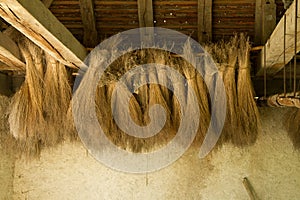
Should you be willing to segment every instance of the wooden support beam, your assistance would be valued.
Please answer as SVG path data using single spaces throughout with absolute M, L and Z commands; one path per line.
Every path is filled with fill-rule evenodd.
M 97 44 L 98 46 L 98 35 L 96 27 L 96 19 L 94 13 L 94 9 L 93 0 L 80 0 L 80 8 L 83 25 L 84 32 L 83 39 L 83 44 L 87 47 L 95 47 Z
M 254 41 L 255 45 L 260 45 L 265 43 L 273 31 L 276 26 L 276 7 L 275 0 L 256 0 L 255 21 L 255 34 Z
M 298 5 L 300 4 L 300 0 L 295 0 L 286 12 L 286 49 L 284 49 L 284 18 L 282 18 L 266 43 L 264 47 L 266 52 L 266 71 L 268 76 L 273 76 L 277 74 L 285 65 L 290 62 L 294 55 L 295 31 L 295 2 L 298 1 Z M 259 56 L 258 65 L 257 76 L 262 76 L 264 72 L 264 50 L 263 48 Z M 300 39 L 299 34 L 300 30 L 300 26 L 298 26 L 297 31 L 298 38 L 297 45 L 297 52 L 300 52 Z M 284 50 L 286 58 L 285 63 L 283 62 Z M 300 12 L 300 6 L 298 6 L 298 16 Z M 298 25 L 300 20 L 298 17 Z
M 203 43 L 211 40 L 212 38 L 212 0 L 198 0 L 198 42 L 199 42 Z
M 7 36 L 1 32 L 0 33 L 0 61 L 9 67 L 12 70 L 25 70 L 25 66 L 24 62 L 21 61 L 21 58 L 19 49 L 16 43 L 11 39 Z M 1 65 L 3 68 L 3 64 Z
M 0 3 L 0 13 L 1 17 L 21 32 L 36 44 L 55 58 L 61 62 L 65 65 L 72 67 L 79 67 L 84 65 L 83 61 L 87 53 L 85 48 L 81 45 L 66 27 L 45 7 L 41 1 L 37 0 L 2 0 Z
M 139 27 L 154 27 L 153 20 L 153 4 L 152 0 L 137 0 L 138 4 L 138 13 L 139 23 Z M 151 43 L 153 40 L 153 29 L 147 29 L 147 31 L 142 31 L 140 35 L 142 40 L 148 43 Z
M 50 7 L 54 0 L 42 0 L 42 3 L 46 6 L 44 7 L 49 8 Z

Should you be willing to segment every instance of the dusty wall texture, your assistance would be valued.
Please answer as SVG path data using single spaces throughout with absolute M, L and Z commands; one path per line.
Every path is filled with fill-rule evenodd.
M 204 159 L 199 159 L 197 155 L 199 148 L 191 148 L 177 162 L 166 168 L 156 172 L 145 175 L 134 175 L 114 171 L 99 163 L 87 154 L 83 146 L 79 143 L 66 143 L 55 149 L 44 150 L 40 159 L 29 162 L 21 159 L 17 160 L 15 164 L 13 195 L 14 199 L 46 200 L 55 199 L 99 199 L 110 200 L 143 199 L 147 200 L 200 199 L 207 199 L 211 200 L 218 199 L 226 200 L 237 199 L 249 199 L 246 191 L 243 186 L 242 179 L 247 176 L 260 199 L 300 199 L 300 152 L 295 151 L 284 128 L 284 117 L 291 109 L 260 108 L 263 130 L 254 146 L 242 149 L 237 148 L 230 145 L 225 145 L 220 149 Z
M 7 110 L 9 103 L 9 98 L 3 95 L 0 95 L 0 200 L 4 199 L 4 200 L 13 198 L 12 197 L 13 189 L 14 171 L 14 167 L 15 159 L 7 153 L 7 152 L 2 144 L 2 141 L 5 136 L 9 131 L 7 119 Z M 1 87 L 0 91 L 3 91 Z M 0 82 L 1 84 L 1 79 Z

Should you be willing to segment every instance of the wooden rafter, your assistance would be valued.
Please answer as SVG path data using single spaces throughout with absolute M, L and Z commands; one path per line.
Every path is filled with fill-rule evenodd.
M 19 49 L 16 43 L 7 36 L 1 32 L 0 33 L 0 61 L 6 65 L 10 68 L 6 68 L 8 69 L 15 70 L 25 70 L 25 66 L 24 62 L 21 61 L 21 58 Z M 0 68 L 3 69 L 3 64 L 1 66 Z
M 261 77 L 264 73 L 264 57 L 266 61 L 266 72 L 268 76 L 273 76 L 277 74 L 285 65 L 285 64 L 289 63 L 294 56 L 295 30 L 295 2 L 298 1 L 298 5 L 300 5 L 300 0 L 295 0 L 291 5 L 285 14 L 286 16 L 286 35 L 284 32 L 284 18 L 282 18 L 276 27 L 268 40 L 265 45 L 260 54 L 258 65 L 258 70 L 256 75 Z M 300 30 L 300 26 L 298 25 L 297 30 L 298 39 L 297 44 L 297 52 L 300 52 L 300 36 L 299 34 Z M 286 39 L 286 47 L 284 50 L 284 35 L 285 35 Z M 300 13 L 300 6 L 298 6 L 298 16 Z M 284 62 L 284 51 L 286 56 L 285 63 Z M 266 51 L 266 55 L 264 56 L 264 51 Z M 298 23 L 299 24 L 300 20 L 298 17 Z
M 87 47 L 95 47 L 98 43 L 98 35 L 96 27 L 96 21 L 95 17 L 94 12 L 93 0 L 80 0 L 80 8 L 83 25 L 84 33 L 83 40 L 83 44 Z
M 55 0 L 42 0 L 42 1 L 46 8 L 49 8 L 53 2 Z
M 153 4 L 152 0 L 138 0 L 138 13 L 139 23 L 139 27 L 152 27 L 154 26 L 153 21 Z M 151 37 L 153 37 L 153 31 L 149 29 L 148 28 L 147 32 L 143 31 L 141 33 L 141 37 L 143 37 L 143 41 L 145 41 L 149 42 L 153 41 Z
M 61 62 L 65 65 L 72 67 L 79 67 L 83 65 L 83 61 L 86 55 L 86 50 L 76 39 L 64 25 L 45 7 L 41 1 L 37 0 L 2 0 L 0 3 L 0 13 L 1 17 L 21 32 L 36 44 L 55 58 Z
M 201 42 L 206 42 L 212 39 L 212 0 L 198 0 L 198 41 Z

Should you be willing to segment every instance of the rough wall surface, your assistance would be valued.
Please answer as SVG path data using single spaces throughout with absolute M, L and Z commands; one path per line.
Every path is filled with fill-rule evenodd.
M 12 198 L 13 190 L 13 185 L 14 175 L 13 177 L 14 171 L 14 166 L 15 160 L 12 156 L 8 155 L 3 146 L 1 146 L 1 141 L 0 143 L 0 199 L 8 200 Z M 2 140 L 9 131 L 7 117 L 6 113 L 9 103 L 9 98 L 5 96 L 1 95 L 0 96 L 0 141 Z M 0 91 L 2 91 L 2 88 L 0 88 Z
M 226 144 L 219 150 L 214 152 L 204 159 L 197 158 L 198 148 L 191 148 L 176 162 L 170 166 L 157 172 L 144 175 L 135 175 L 117 172 L 110 169 L 99 163 L 87 154 L 83 146 L 79 143 L 73 144 L 67 143 L 55 149 L 44 150 L 40 159 L 28 163 L 23 160 L 18 160 L 15 165 L 14 192 L 14 199 L 46 200 L 55 199 L 99 199 L 110 200 L 143 199 L 148 200 L 165 199 L 169 200 L 178 199 L 205 199 L 210 200 L 219 199 L 226 200 L 237 199 L 250 199 L 242 183 L 244 176 L 248 178 L 260 199 L 300 199 L 300 152 L 295 151 L 289 138 L 284 128 L 284 117 L 291 109 L 284 109 L 260 108 L 263 130 L 254 146 L 241 149 Z

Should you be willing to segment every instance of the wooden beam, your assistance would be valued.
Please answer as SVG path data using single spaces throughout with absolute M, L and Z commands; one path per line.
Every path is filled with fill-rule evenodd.
M 21 58 L 19 49 L 16 43 L 11 39 L 7 36 L 1 32 L 0 33 L 0 61 L 11 68 L 11 70 L 25 70 L 25 66 L 24 62 L 21 61 Z M 3 68 L 3 63 L 2 66 Z
M 61 62 L 65 65 L 72 67 L 78 67 L 84 65 L 83 61 L 87 53 L 85 49 L 76 39 L 66 27 L 45 7 L 41 1 L 37 0 L 2 0 L 0 3 L 0 13 L 1 17 L 21 32 L 36 44 L 55 58 Z
M 255 45 L 260 45 L 265 43 L 273 31 L 276 26 L 276 7 L 275 0 L 256 0 L 255 21 L 255 34 L 254 41 Z
M 255 45 L 261 45 L 262 43 L 262 18 L 263 20 L 262 11 L 262 5 L 264 0 L 256 0 L 255 9 L 255 32 L 254 41 Z
M 286 48 L 284 51 L 284 18 L 282 18 L 271 35 L 264 47 L 266 52 L 266 71 L 268 76 L 273 76 L 281 70 L 284 66 L 286 64 L 290 62 L 294 55 L 295 29 L 295 2 L 298 1 L 298 5 L 300 4 L 300 0 L 295 0 L 286 12 Z M 262 76 L 264 72 L 264 49 L 262 49 L 259 58 L 258 63 L 258 67 L 257 76 Z M 299 34 L 300 30 L 300 26 L 298 26 L 297 31 L 298 38 L 297 45 L 297 52 L 300 52 L 300 39 Z M 283 60 L 285 50 L 286 61 L 284 64 Z M 300 12 L 300 6 L 298 6 L 298 16 Z M 298 17 L 298 25 L 300 19 Z
M 212 38 L 212 0 L 198 0 L 198 42 L 199 42 L 203 43 L 211 40 Z
M 83 44 L 87 47 L 95 47 L 97 44 L 98 46 L 98 35 L 96 27 L 96 19 L 94 13 L 94 9 L 93 0 L 80 0 L 80 8 L 83 25 L 84 32 L 83 39 Z
M 46 6 L 44 7 L 49 8 L 50 7 L 54 0 L 42 0 L 42 3 Z
M 262 44 L 266 44 L 265 43 L 272 33 L 274 29 L 276 26 L 276 7 L 275 0 L 264 0 L 263 9 L 263 20 L 262 27 L 263 25 L 262 32 Z
M 153 21 L 153 4 L 152 0 L 137 0 L 138 4 L 138 13 L 139 23 L 139 27 L 152 27 L 154 26 Z M 148 43 L 151 43 L 153 40 L 153 30 L 151 29 L 146 30 L 148 31 L 142 31 L 140 35 L 142 39 Z

